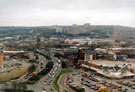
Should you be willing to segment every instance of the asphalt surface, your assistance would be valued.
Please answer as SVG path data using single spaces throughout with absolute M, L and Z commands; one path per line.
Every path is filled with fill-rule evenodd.
M 55 78 L 59 73 L 61 71 L 61 67 L 60 64 L 58 64 L 57 60 L 58 62 L 57 58 L 56 58 L 52 56 L 51 55 L 52 60 L 54 63 L 54 65 L 51 71 L 41 79 L 39 81 L 32 85 L 27 85 L 27 89 L 29 90 L 33 90 L 35 92 L 56 92 L 58 91 L 54 88 L 53 87 L 53 82 Z M 48 61 L 47 60 L 44 56 L 40 55 L 39 54 L 39 64 L 36 70 L 36 72 L 39 72 L 46 67 L 44 67 L 46 65 Z M 1 83 L 0 85 L 0 89 L 13 88 L 13 84 L 10 82 L 6 83 Z M 26 81 L 29 77 L 29 75 L 27 79 L 23 78 L 20 80 L 18 81 L 24 82 L 22 81 Z M 43 66 L 42 64 L 43 68 L 41 68 L 41 64 L 40 63 L 43 62 Z M 2 92 L 1 90 L 0 92 Z
M 129 90 L 126 92 L 135 92 L 135 89 L 132 88 L 127 86 L 122 85 L 117 83 L 118 80 L 114 80 L 108 79 L 107 78 L 96 75 L 95 74 L 95 78 L 100 80 L 104 80 L 108 82 L 108 83 L 112 83 L 118 85 L 118 86 L 122 86 L 122 88 L 126 88 Z M 88 91 L 93 92 L 99 92 L 92 89 L 91 88 L 84 85 L 81 86 L 84 87 L 86 90 L 86 92 L 90 92 Z M 106 87 L 105 86 L 96 82 L 90 80 L 84 77 L 83 76 L 84 79 L 92 82 L 93 83 L 98 85 L 102 87 Z M 119 81 L 122 80 L 125 82 L 127 82 L 134 83 L 130 81 L 132 79 L 119 79 Z M 112 89 L 112 92 L 121 92 L 117 90 L 119 89 Z M 89 72 L 88 75 L 90 73 L 91 74 L 93 73 Z M 81 76 L 81 75 L 80 74 L 80 76 Z
M 33 90 L 35 92 L 57 92 L 57 89 L 56 91 L 54 87 L 53 89 L 53 82 L 55 78 L 59 73 L 61 71 L 61 67 L 58 63 L 56 58 L 52 56 L 52 58 L 51 56 L 53 63 L 54 61 L 54 65 L 51 71 L 49 72 L 51 73 L 49 73 L 37 82 L 36 83 L 32 85 L 28 85 L 28 89 L 31 90 Z M 42 60 L 45 60 L 44 56 L 43 58 L 42 56 Z
M 62 76 L 59 82 L 60 83 L 61 91 L 62 92 L 64 92 L 64 89 L 66 89 L 70 92 L 77 92 L 75 91 L 67 85 L 67 76 L 70 74 L 66 74 Z M 78 79 L 77 77 L 76 79 Z M 79 79 L 79 81 L 80 81 L 80 80 Z

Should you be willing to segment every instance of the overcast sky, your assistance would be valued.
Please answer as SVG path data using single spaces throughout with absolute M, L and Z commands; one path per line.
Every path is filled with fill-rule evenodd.
M 90 23 L 93 25 L 122 25 L 135 27 L 135 0 L 0 0 L 0 26 L 35 26 L 54 25 L 64 25 L 79 24 Z

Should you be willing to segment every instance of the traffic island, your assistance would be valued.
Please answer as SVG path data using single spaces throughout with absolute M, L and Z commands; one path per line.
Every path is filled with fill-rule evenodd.
M 19 69 L 15 69 L 9 72 L 0 73 L 0 82 L 10 82 L 8 81 L 14 80 L 19 78 L 25 74 L 27 73 L 28 69 L 26 68 L 17 68 Z
M 69 73 L 73 72 L 73 70 L 69 70 L 63 69 L 65 70 L 61 70 L 61 72 L 59 74 L 55 79 L 53 85 L 54 83 L 54 87 L 57 88 L 55 89 L 59 91 L 60 89 L 59 83 L 58 82 L 61 76 L 67 73 Z M 65 92 L 69 92 L 68 91 L 64 89 Z

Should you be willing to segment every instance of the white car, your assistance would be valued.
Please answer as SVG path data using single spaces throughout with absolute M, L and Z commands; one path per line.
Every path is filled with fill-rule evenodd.
M 42 92 L 47 92 L 43 90 Z

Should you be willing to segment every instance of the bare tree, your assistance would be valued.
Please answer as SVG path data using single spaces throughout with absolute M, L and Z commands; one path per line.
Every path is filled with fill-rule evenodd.
M 23 92 L 27 92 L 27 85 L 26 84 L 22 84 L 22 89 L 25 91 Z
M 15 91 L 16 90 L 18 85 L 16 84 L 18 83 L 13 83 L 13 90 Z

